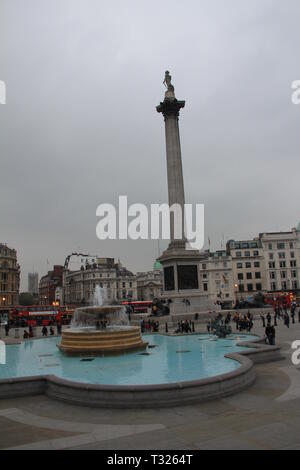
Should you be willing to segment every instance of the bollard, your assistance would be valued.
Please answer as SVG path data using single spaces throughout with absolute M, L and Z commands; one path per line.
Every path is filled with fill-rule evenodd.
M 168 325 L 166 321 L 165 326 L 165 332 L 168 333 Z

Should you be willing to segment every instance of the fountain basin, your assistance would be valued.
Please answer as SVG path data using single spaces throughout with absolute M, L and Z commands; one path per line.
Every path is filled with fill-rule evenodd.
M 62 332 L 62 337 L 60 345 L 58 345 L 59 349 L 66 354 L 75 355 L 95 355 L 116 354 L 125 352 L 145 349 L 148 344 L 142 340 L 140 329 L 139 327 L 112 326 L 100 331 L 90 327 L 84 328 L 71 328 Z
M 57 347 L 64 353 L 70 355 L 103 355 L 120 354 L 132 351 L 145 349 L 148 344 L 142 340 L 140 328 L 138 327 L 129 326 L 127 316 L 122 305 L 108 305 L 104 306 L 83 307 L 76 309 L 74 316 L 72 327 L 62 332 L 62 337 L 61 342 Z

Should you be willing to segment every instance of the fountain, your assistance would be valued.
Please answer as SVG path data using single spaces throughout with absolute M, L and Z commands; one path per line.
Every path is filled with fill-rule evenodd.
M 93 301 L 94 306 L 77 308 L 74 313 L 70 328 L 63 331 L 60 345 L 58 345 L 59 349 L 66 354 L 76 355 L 100 355 L 122 353 L 146 348 L 148 343 L 142 341 L 140 327 L 129 326 L 128 318 L 125 311 L 125 307 L 121 305 L 103 305 L 104 299 L 106 299 L 105 290 L 97 285 L 94 292 Z

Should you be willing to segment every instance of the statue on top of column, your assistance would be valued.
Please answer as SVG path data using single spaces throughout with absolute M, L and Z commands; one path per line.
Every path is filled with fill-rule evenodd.
M 171 84 L 171 80 L 172 78 L 168 70 L 165 73 L 165 78 L 163 84 L 166 86 L 167 90 L 165 94 L 165 98 L 174 99 L 175 99 L 174 88 L 175 87 Z

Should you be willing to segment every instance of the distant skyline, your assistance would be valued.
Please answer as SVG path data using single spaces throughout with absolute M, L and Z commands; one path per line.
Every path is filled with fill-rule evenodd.
M 163 118 L 154 109 L 164 97 L 163 81 L 165 70 L 170 70 L 177 98 L 187 102 L 180 116 L 180 127 L 186 203 L 205 203 L 205 249 L 210 237 L 212 250 L 221 249 L 221 239 L 250 239 L 265 231 L 288 231 L 300 221 L 299 203 L 300 145 L 299 125 L 300 107 L 291 103 L 291 83 L 300 78 L 298 45 L 300 38 L 299 23 L 300 5 L 298 1 L 260 0 L 245 3 L 238 0 L 190 0 L 189 4 L 167 0 L 163 2 L 90 0 L 0 0 L 0 79 L 6 83 L 6 105 L 0 105 L 0 241 L 16 249 L 21 267 L 21 290 L 27 290 L 27 277 L 33 265 L 41 277 L 55 264 L 63 264 L 66 256 L 74 250 L 118 259 L 133 272 L 151 269 L 157 256 L 158 244 L 154 241 L 99 241 L 96 236 L 96 207 L 103 202 L 116 204 L 119 195 L 127 195 L 130 203 L 138 202 L 146 204 L 168 202 Z M 160 250 L 167 245 L 161 242 Z

